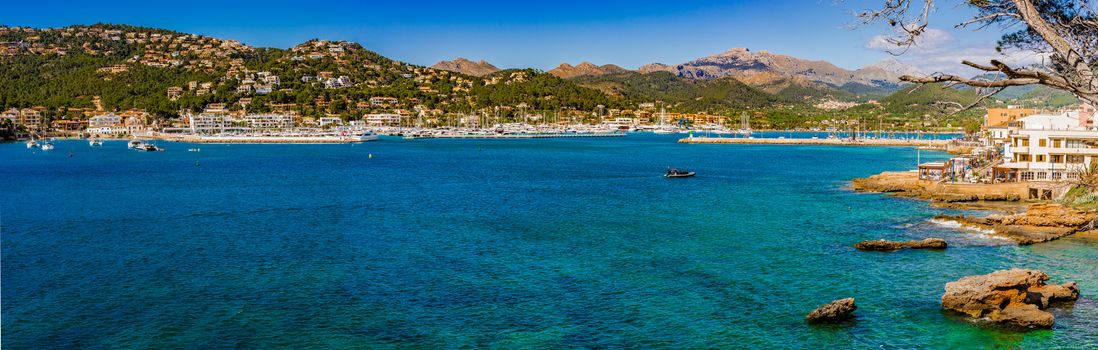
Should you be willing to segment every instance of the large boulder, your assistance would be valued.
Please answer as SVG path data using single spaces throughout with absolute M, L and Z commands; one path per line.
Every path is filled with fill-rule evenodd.
M 827 304 L 822 305 L 807 315 L 806 318 L 809 322 L 836 322 L 845 320 L 850 318 L 853 311 L 857 309 L 853 298 L 846 298 L 833 301 Z
M 856 244 L 855 248 L 860 250 L 879 251 L 893 251 L 903 249 L 945 249 L 947 245 L 946 241 L 940 238 L 928 238 L 918 241 L 897 241 L 875 240 L 863 241 Z
M 941 301 L 944 308 L 958 312 L 977 319 L 985 319 L 993 322 L 1031 328 L 1047 328 L 1052 326 L 1054 319 L 1052 314 L 1044 310 L 1052 301 L 1072 301 L 1078 298 L 1078 290 L 1074 282 L 1061 285 L 1048 285 L 1044 284 L 1049 278 L 1043 271 L 1023 269 L 998 270 L 988 275 L 969 276 L 953 282 L 947 283 Z

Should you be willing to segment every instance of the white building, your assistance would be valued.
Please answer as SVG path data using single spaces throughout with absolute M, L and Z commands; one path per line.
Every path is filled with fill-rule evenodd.
M 223 133 L 232 126 L 231 121 L 228 116 L 220 114 L 210 114 L 204 113 L 199 115 L 189 114 L 188 117 L 188 121 L 190 125 L 191 134 Z
M 87 133 L 95 135 L 121 135 L 127 133 L 129 130 L 122 126 L 102 126 L 100 127 L 90 127 L 86 129 Z
M 1080 121 L 1079 114 L 1052 115 L 1040 114 L 1022 118 L 1017 121 L 1016 129 L 1011 132 L 1004 153 L 1005 163 L 994 168 L 994 177 L 996 181 L 1052 181 L 1076 179 L 1098 159 L 1098 131 L 1090 130 L 1080 125 L 1087 125 L 1087 121 Z
M 244 116 L 243 119 L 248 125 L 250 127 L 254 129 L 262 129 L 266 130 L 273 129 L 289 129 L 294 127 L 294 121 L 292 116 L 280 114 L 254 114 Z
M 89 129 L 93 128 L 108 127 L 122 124 L 122 117 L 117 115 L 111 114 L 106 115 L 100 115 L 89 118 Z
M 334 125 L 338 126 L 343 124 L 342 119 L 337 117 L 322 117 L 318 119 L 318 126 L 322 127 L 330 125 Z
M 369 126 L 388 126 L 399 125 L 400 119 L 401 118 L 399 114 L 385 113 L 383 114 L 367 114 L 364 118 Z

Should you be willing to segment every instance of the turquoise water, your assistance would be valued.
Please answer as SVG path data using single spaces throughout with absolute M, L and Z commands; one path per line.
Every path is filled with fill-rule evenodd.
M 1098 339 L 1098 243 L 1075 237 L 1025 248 L 927 222 L 939 211 L 921 202 L 847 190 L 848 179 L 914 166 L 916 154 L 911 148 L 679 145 L 673 136 L 633 135 L 614 139 L 493 140 L 387 140 L 356 145 L 198 145 L 160 143 L 168 152 L 146 153 L 127 150 L 123 141 L 110 141 L 95 150 L 82 141 L 60 141 L 55 152 L 32 152 L 20 144 L 0 144 L 0 252 L 2 256 L 2 336 L 6 348 L 287 348 L 663 348 L 927 348 L 1096 348 Z M 1056 309 L 1056 328 L 1025 333 L 975 326 L 940 310 L 939 299 L 947 281 L 1010 267 L 1041 268 L 1057 282 L 1078 281 L 1084 296 L 1072 309 Z M 943 236 L 953 244 L 947 251 L 857 252 L 850 245 L 864 239 L 912 239 Z M 855 322 L 838 326 L 809 326 L 802 317 L 821 303 L 854 296 L 859 306 Z M 698 171 L 696 178 L 668 180 L 660 177 L 668 165 Z M 923 151 L 923 160 L 947 157 Z

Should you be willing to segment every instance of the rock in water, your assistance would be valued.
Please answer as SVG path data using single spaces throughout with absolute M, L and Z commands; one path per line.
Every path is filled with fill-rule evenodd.
M 852 312 L 857 309 L 853 298 L 846 298 L 833 301 L 819 307 L 807 315 L 806 319 L 810 322 L 833 322 L 845 320 L 850 318 Z
M 901 242 L 895 241 L 877 240 L 863 241 L 856 244 L 855 248 L 860 250 L 881 251 L 893 251 L 903 249 L 945 249 L 947 245 L 946 241 L 940 238 L 929 238 L 919 241 L 907 241 Z
M 962 313 L 977 319 L 986 319 L 994 322 L 1030 328 L 1047 328 L 1052 326 L 1054 319 L 1052 314 L 1044 310 L 1052 301 L 1072 301 L 1078 299 L 1078 290 L 1075 283 L 1069 283 L 1062 285 L 1048 285 L 1044 284 L 1049 278 L 1043 271 L 1024 269 L 999 270 L 988 275 L 969 276 L 953 282 L 947 283 L 941 301 L 944 308 Z

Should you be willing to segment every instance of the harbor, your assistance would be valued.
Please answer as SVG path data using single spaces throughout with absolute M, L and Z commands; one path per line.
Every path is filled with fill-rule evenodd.
M 844 146 L 888 146 L 921 147 L 936 149 L 945 149 L 958 141 L 943 139 L 900 139 L 878 138 L 861 139 L 839 138 L 751 138 L 743 137 L 739 138 L 723 137 L 695 137 L 691 136 L 680 139 L 678 143 L 699 144 L 751 144 L 774 145 L 821 145 Z
M 353 136 L 309 134 L 299 135 L 254 135 L 250 134 L 236 135 L 194 135 L 172 136 L 163 137 L 162 139 L 173 141 L 195 143 L 204 143 L 225 144 L 234 143 L 275 144 L 331 144 L 354 143 L 378 140 L 378 134 L 368 132 Z
M 451 134 L 447 133 L 418 137 L 415 138 L 430 138 L 453 139 L 536 139 L 559 138 L 601 138 L 624 137 L 628 134 L 620 132 L 600 132 L 596 133 L 550 133 L 528 134 L 488 134 L 466 133 L 455 133 Z

